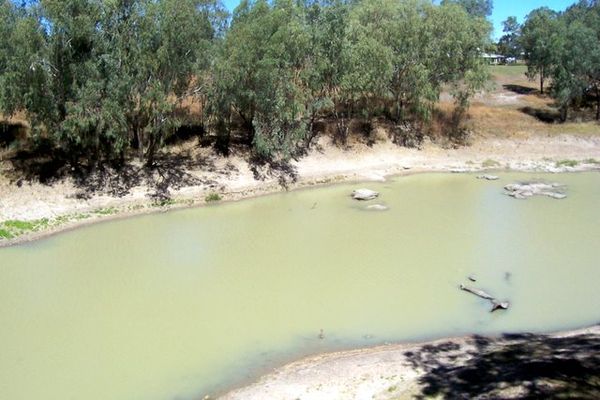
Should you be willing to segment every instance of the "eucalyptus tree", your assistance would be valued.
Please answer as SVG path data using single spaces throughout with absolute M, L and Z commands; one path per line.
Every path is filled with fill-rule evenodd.
M 464 112 L 469 105 L 470 98 L 477 92 L 484 88 L 489 78 L 489 72 L 480 55 L 482 49 L 489 46 L 491 29 L 491 24 L 484 18 L 471 18 L 461 7 L 451 4 L 431 9 L 429 18 L 430 34 L 428 40 L 430 51 L 433 56 L 431 60 L 432 79 L 438 89 L 441 85 L 447 85 L 456 102 L 456 123 L 458 124 Z
M 2 40 L 2 46 L 12 46 L 0 72 L 2 83 L 2 108 L 4 112 L 25 111 L 35 135 L 43 134 L 54 141 L 76 161 L 81 156 L 95 163 L 100 157 L 122 159 L 127 148 L 133 144 L 141 158 L 151 165 L 157 151 L 180 122 L 176 113 L 179 102 L 187 93 L 201 70 L 209 65 L 208 53 L 222 21 L 217 14 L 218 2 L 209 0 L 42 0 L 38 3 L 19 9 L 20 13 L 12 26 L 10 40 Z M 2 15 L 17 12 L 5 0 L 2 4 Z
M 442 0 L 441 4 L 444 5 L 453 3 L 462 6 L 466 10 L 469 15 L 477 17 L 487 17 L 491 15 L 493 10 L 493 0 Z
M 9 83 L 16 83 L 7 76 L 10 70 L 12 69 L 10 65 L 12 61 L 9 55 L 14 53 L 14 43 L 15 31 L 17 24 L 17 16 L 16 7 L 8 0 L 0 0 L 0 89 L 0 111 L 11 114 L 11 109 L 14 109 L 14 105 L 11 105 L 13 96 L 10 95 L 10 90 Z
M 527 74 L 530 79 L 534 79 L 536 75 L 539 76 L 540 86 L 540 92 L 544 94 L 544 83 L 553 65 L 561 37 L 557 34 L 559 25 L 558 14 L 554 11 L 546 7 L 542 7 L 533 11 L 528 15 L 522 28 L 521 43 L 523 48 L 528 69 Z
M 286 159 L 293 155 L 297 146 L 306 135 L 309 112 L 307 105 L 309 97 L 305 72 L 307 67 L 310 39 L 306 26 L 305 9 L 293 0 L 276 0 L 271 4 L 265 0 L 259 0 L 255 2 L 242 1 L 234 12 L 230 28 L 215 62 L 210 95 L 214 104 L 212 109 L 216 114 L 213 119 L 224 131 L 225 136 L 230 134 L 231 124 L 227 122 L 235 118 L 241 119 L 247 142 L 252 144 L 255 154 L 262 158 L 280 157 Z
M 506 20 L 502 22 L 504 35 L 499 39 L 498 46 L 498 51 L 502 54 L 508 57 L 512 57 L 516 58 L 520 56 L 522 50 L 520 44 L 520 33 L 521 27 L 517 20 L 515 16 L 509 16 Z
M 586 54 L 586 61 L 589 66 L 587 71 L 588 87 L 589 94 L 594 94 L 596 99 L 596 120 L 600 121 L 600 1 L 596 0 L 581 0 L 576 4 L 569 8 L 565 14 L 565 18 L 570 22 L 579 20 L 583 22 L 588 29 L 591 36 Z
M 19 6 L 15 13 L 16 21 L 9 37 L 3 38 L 11 48 L 5 55 L 7 60 L 0 76 L 2 83 L 2 111 L 6 114 L 23 111 L 30 123 L 34 139 L 40 138 L 42 134 L 49 139 L 70 150 L 68 154 L 74 159 L 86 149 L 88 139 L 67 123 L 69 106 L 77 102 L 80 87 L 90 79 L 94 61 L 95 26 L 99 16 L 99 2 L 84 0 L 43 0 L 38 3 Z
M 550 72 L 552 79 L 551 94 L 557 101 L 560 107 L 562 120 L 566 119 L 568 110 L 571 105 L 584 103 L 588 97 L 595 96 L 596 102 L 596 119 L 600 120 L 600 3 L 593 1 L 583 0 L 568 9 L 565 13 L 561 15 L 557 27 L 558 44 L 555 53 L 553 66 Z
M 600 54 L 598 54 L 598 41 L 592 30 L 578 20 L 570 24 L 562 23 L 557 33 L 560 37 L 556 52 L 554 64 L 550 73 L 552 80 L 551 94 L 557 100 L 561 113 L 561 120 L 566 120 L 569 107 L 576 101 L 585 97 L 586 92 L 590 86 L 589 75 L 597 66 L 600 61 Z
M 346 53 L 349 67 L 343 83 L 346 90 L 353 94 L 355 100 L 366 99 L 366 110 L 373 112 L 378 100 L 386 99 L 393 104 L 392 119 L 397 122 L 411 120 L 419 125 L 429 119 L 434 105 L 438 100 L 442 87 L 449 86 L 457 101 L 457 109 L 464 110 L 468 105 L 468 99 L 478 90 L 482 89 L 488 76 L 480 56 L 480 49 L 486 47 L 489 41 L 490 23 L 483 18 L 470 16 L 463 7 L 450 3 L 435 7 L 426 1 L 412 0 L 375 0 L 358 4 L 350 13 L 348 24 Z M 462 110 L 456 117 L 462 116 Z
M 391 40 L 393 34 L 390 30 L 396 27 L 399 22 L 400 2 L 385 0 L 376 0 L 360 3 L 351 10 L 348 18 L 346 34 L 346 41 L 343 52 L 348 68 L 341 83 L 343 89 L 348 95 L 353 103 L 363 100 L 361 111 L 367 118 L 374 113 L 376 101 L 382 97 L 389 97 L 391 83 L 394 73 L 394 49 Z
M 207 66 L 209 62 L 204 58 L 209 51 L 215 32 L 210 10 L 215 2 L 199 0 L 117 0 L 105 3 L 99 34 L 103 37 L 103 56 L 99 58 L 101 78 L 111 90 L 105 97 L 107 110 L 119 112 L 123 115 L 116 115 L 125 137 L 132 142 L 140 158 L 151 164 L 158 149 L 163 145 L 165 140 L 181 123 L 175 111 L 183 98 L 189 94 L 194 74 L 198 73 L 198 65 Z
M 352 2 L 347 0 L 307 0 L 305 4 L 306 25 L 310 39 L 307 64 L 304 74 L 306 79 L 309 98 L 307 105 L 310 115 L 308 131 L 309 142 L 315 133 L 313 127 L 317 117 L 326 113 L 333 115 L 336 123 L 337 132 L 336 139 L 344 141 L 347 135 L 348 124 L 347 126 L 348 97 L 341 85 L 348 68 L 348 64 L 344 52 L 344 48 L 346 40 L 346 28 L 348 15 Z

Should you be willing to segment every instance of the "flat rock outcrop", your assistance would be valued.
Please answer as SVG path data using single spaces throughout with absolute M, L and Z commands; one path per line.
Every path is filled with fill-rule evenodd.
M 517 199 L 526 199 L 533 196 L 538 195 L 550 197 L 556 199 L 563 199 L 567 197 L 565 193 L 565 186 L 557 183 L 531 182 L 525 182 L 523 183 L 516 183 L 507 185 L 504 187 L 506 194 Z

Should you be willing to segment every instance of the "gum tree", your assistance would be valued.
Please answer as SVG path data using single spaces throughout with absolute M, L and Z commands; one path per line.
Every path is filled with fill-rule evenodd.
M 522 29 L 521 42 L 525 55 L 528 70 L 527 74 L 530 79 L 534 79 L 536 75 L 539 76 L 540 88 L 540 92 L 544 94 L 544 84 L 548 74 L 553 64 L 559 43 L 560 37 L 556 34 L 558 30 L 558 14 L 546 7 L 533 10 L 527 17 Z

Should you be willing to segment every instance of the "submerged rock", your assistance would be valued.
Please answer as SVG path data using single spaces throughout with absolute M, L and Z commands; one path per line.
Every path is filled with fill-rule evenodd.
M 484 174 L 485 175 L 481 175 L 477 176 L 477 179 L 492 181 L 500 179 L 499 178 L 499 177 L 494 175 L 490 175 Z
M 505 186 L 506 194 L 517 199 L 525 199 L 537 195 L 545 196 L 557 199 L 563 199 L 567 197 L 565 193 L 565 186 L 557 183 L 531 182 L 528 183 L 520 183 L 510 184 Z
M 374 204 L 366 207 L 366 210 L 373 211 L 386 211 L 390 209 L 386 206 L 381 204 Z
M 352 194 L 352 198 L 356 200 L 366 201 L 367 200 L 371 200 L 377 198 L 379 195 L 379 193 L 375 191 L 369 189 L 361 188 L 363 189 L 358 189 L 353 191 Z

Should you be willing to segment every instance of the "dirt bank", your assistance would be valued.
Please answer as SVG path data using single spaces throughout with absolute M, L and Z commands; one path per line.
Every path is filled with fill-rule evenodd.
M 34 181 L 25 181 L 14 178 L 8 162 L 0 165 L 5 170 L 0 172 L 0 232 L 5 221 L 28 221 L 32 223 L 12 231 L 12 237 L 0 237 L 0 247 L 38 238 L 48 234 L 98 220 L 205 204 L 210 194 L 226 201 L 236 200 L 273 192 L 321 184 L 350 181 L 382 180 L 390 175 L 432 171 L 475 171 L 487 169 L 502 169 L 558 172 L 600 169 L 600 136 L 562 135 L 536 135 L 524 138 L 479 138 L 470 146 L 453 149 L 446 149 L 431 143 L 425 143 L 421 150 L 403 148 L 393 144 L 384 135 L 375 133 L 376 144 L 355 143 L 344 149 L 334 146 L 328 137 L 322 137 L 306 156 L 292 163 L 293 170 L 286 172 L 252 168 L 243 156 L 235 155 L 226 158 L 218 156 L 210 149 L 197 148 L 192 142 L 171 150 L 178 154 L 185 152 L 197 162 L 181 166 L 175 175 L 172 168 L 168 172 L 176 178 L 159 176 L 150 184 L 142 180 L 124 187 L 124 182 L 105 180 L 92 186 L 90 181 L 78 182 L 69 177 L 45 184 Z M 164 190 L 163 181 L 168 191 L 168 199 L 153 196 L 158 187 Z
M 590 328 L 550 335 L 530 334 L 504 335 L 496 338 L 476 337 L 462 337 L 417 344 L 396 344 L 367 349 L 325 354 L 307 358 L 279 368 L 250 385 L 223 395 L 220 400 L 260 400 L 267 399 L 290 400 L 356 400 L 369 399 L 382 400 L 420 398 L 579 398 L 593 399 L 600 397 L 600 325 Z

